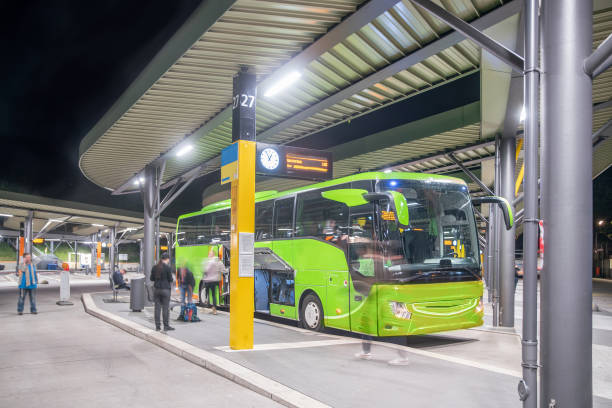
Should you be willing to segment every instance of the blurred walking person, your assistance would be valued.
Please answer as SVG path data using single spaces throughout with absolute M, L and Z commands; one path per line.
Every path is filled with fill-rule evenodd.
M 193 289 L 195 285 L 195 279 L 193 273 L 186 267 L 180 267 L 178 275 L 178 284 L 180 292 L 181 305 L 186 306 L 193 303 Z
M 222 274 L 225 269 L 223 262 L 219 259 L 217 250 L 213 247 L 211 247 L 208 254 L 208 258 L 205 266 L 204 277 L 205 288 L 206 294 L 210 296 L 208 302 L 212 307 L 212 313 L 216 315 L 217 313 L 217 298 L 216 293 L 219 289 L 219 284 Z
M 19 265 L 18 285 L 19 291 L 19 295 L 17 309 L 18 314 L 22 316 L 23 312 L 26 294 L 29 295 L 30 307 L 30 312 L 33 314 L 37 314 L 36 303 L 36 290 L 38 282 L 38 276 L 36 268 L 31 259 L 31 254 L 27 253 L 23 253 L 23 263 Z
M 174 328 L 169 325 L 169 306 L 171 291 L 171 285 L 173 281 L 172 272 L 169 263 L 169 258 L 168 254 L 164 252 L 161 256 L 160 261 L 152 268 L 150 280 L 154 282 L 154 319 L 157 332 L 161 330 L 160 319 L 160 311 L 163 316 L 164 331 L 174 330 Z

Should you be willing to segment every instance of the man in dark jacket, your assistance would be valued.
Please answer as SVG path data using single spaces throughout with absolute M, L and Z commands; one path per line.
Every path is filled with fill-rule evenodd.
M 169 326 L 169 306 L 171 291 L 171 285 L 173 281 L 172 271 L 169 265 L 169 257 L 167 253 L 163 253 L 161 256 L 161 260 L 152 268 L 150 280 L 154 282 L 154 300 L 155 304 L 154 311 L 154 318 L 157 332 L 161 330 L 160 319 L 160 309 L 162 309 L 164 327 L 164 331 L 174 330 L 174 328 Z
M 115 284 L 117 289 L 125 289 L 130 290 L 130 286 L 126 283 L 124 279 L 124 275 L 126 274 L 126 270 L 124 269 L 116 269 L 112 276 L 114 284 Z

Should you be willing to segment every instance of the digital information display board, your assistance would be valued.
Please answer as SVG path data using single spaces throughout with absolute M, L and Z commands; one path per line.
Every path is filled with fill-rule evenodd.
M 256 173 L 258 174 L 278 177 L 304 179 L 318 181 L 330 180 L 333 176 L 333 157 L 331 152 L 327 151 L 295 147 L 283 145 L 266 144 L 258 142 L 256 156 Z

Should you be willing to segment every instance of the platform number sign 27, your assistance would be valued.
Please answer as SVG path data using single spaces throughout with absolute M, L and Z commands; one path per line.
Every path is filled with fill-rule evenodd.
M 233 96 L 233 109 L 237 108 L 238 106 L 252 108 L 254 104 L 255 100 L 255 95 L 239 94 L 241 95 L 237 95 Z
M 241 72 L 234 76 L 233 83 L 232 112 L 232 142 L 239 140 L 246 140 L 255 141 L 256 101 L 256 75 L 245 72 Z

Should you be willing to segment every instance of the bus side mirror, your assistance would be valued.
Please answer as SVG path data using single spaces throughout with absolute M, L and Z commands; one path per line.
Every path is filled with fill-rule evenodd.
M 504 216 L 505 225 L 507 230 L 511 229 L 513 225 L 513 215 L 511 207 L 509 203 L 505 198 L 497 196 L 486 196 L 482 197 L 476 197 L 472 198 L 472 204 L 480 204 L 487 203 L 498 204 L 502 211 Z
M 352 207 L 366 204 L 369 202 L 364 199 L 364 194 L 367 194 L 367 190 L 359 189 L 336 189 L 334 190 L 329 190 L 321 192 L 321 196 L 327 199 L 343 203 L 349 207 Z
M 388 192 L 370 193 L 364 194 L 363 198 L 369 202 L 386 201 L 389 203 L 390 209 L 393 213 L 393 220 L 395 220 L 401 228 L 409 228 L 409 214 L 407 201 L 403 194 L 395 191 L 386 191 Z M 385 219 L 384 214 L 383 215 L 383 219 Z

